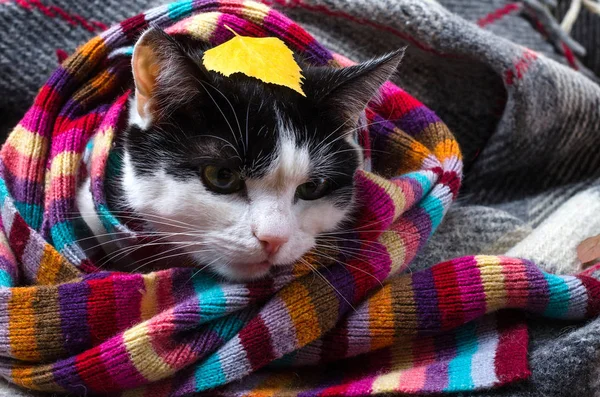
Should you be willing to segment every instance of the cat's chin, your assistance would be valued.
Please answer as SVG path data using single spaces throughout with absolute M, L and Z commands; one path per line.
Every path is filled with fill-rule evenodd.
M 238 264 L 234 263 L 222 266 L 212 268 L 212 271 L 224 277 L 228 280 L 242 282 L 251 281 L 265 277 L 270 271 L 273 266 L 269 261 L 263 261 L 258 263 L 240 263 Z

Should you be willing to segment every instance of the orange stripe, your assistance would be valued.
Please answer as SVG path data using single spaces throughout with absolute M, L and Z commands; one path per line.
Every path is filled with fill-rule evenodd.
M 24 388 L 29 389 L 36 390 L 40 390 L 33 381 L 33 366 L 25 366 L 23 367 L 13 367 L 11 375 L 14 383 Z
M 36 288 L 32 287 L 22 288 L 14 289 L 8 305 L 9 319 L 9 337 L 12 354 L 15 358 L 26 361 L 39 361 L 41 357 L 38 350 L 36 339 L 35 315 L 32 303 L 36 296 L 35 295 Z
M 443 161 L 453 157 L 460 159 L 462 158 L 460 150 L 457 141 L 451 138 L 448 138 L 440 142 L 435 146 L 434 151 L 435 156 L 441 161 Z
M 256 387 L 250 392 L 244 395 L 244 397 L 271 397 L 275 396 L 280 395 L 280 391 L 284 389 L 288 389 L 290 385 L 297 377 L 295 374 L 290 371 L 284 373 L 275 373 L 266 378 L 261 384 Z
M 321 334 L 321 329 L 318 316 L 314 306 L 311 301 L 307 288 L 298 282 L 296 282 L 281 290 L 281 298 L 286 305 L 295 328 L 299 345 L 303 346 L 318 338 Z
M 59 272 L 65 261 L 64 257 L 56 251 L 53 247 L 46 243 L 42 256 L 38 270 L 37 279 L 37 283 L 44 285 L 52 285 L 56 284 L 56 280 L 60 272 Z
M 369 328 L 371 331 L 371 350 L 375 350 L 392 345 L 394 340 L 394 332 L 393 332 L 395 320 L 392 305 L 391 284 L 386 284 L 383 288 L 374 295 L 369 301 Z

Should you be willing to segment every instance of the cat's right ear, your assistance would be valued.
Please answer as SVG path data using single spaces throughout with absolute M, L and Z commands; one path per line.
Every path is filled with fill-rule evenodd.
M 192 60 L 181 45 L 165 32 L 157 28 L 151 28 L 140 37 L 134 47 L 132 59 L 132 69 L 135 85 L 135 106 L 138 114 L 145 124 L 159 116 L 161 108 L 171 104 L 181 104 L 193 96 L 198 86 L 196 78 L 198 67 Z

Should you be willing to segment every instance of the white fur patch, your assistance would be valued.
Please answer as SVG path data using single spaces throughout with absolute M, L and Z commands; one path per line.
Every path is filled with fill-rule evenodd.
M 156 173 L 150 176 L 137 176 L 127 152 L 124 157 L 122 184 L 127 202 L 133 209 L 146 218 L 156 231 L 173 234 L 167 240 L 180 244 L 183 251 L 191 255 L 200 266 L 209 266 L 217 273 L 234 280 L 246 280 L 263 276 L 269 270 L 255 265 L 268 260 L 272 265 L 283 265 L 292 264 L 315 245 L 315 237 L 320 233 L 333 230 L 348 213 L 334 206 L 331 201 L 324 199 L 309 201 L 295 200 L 295 191 L 300 184 L 307 182 L 311 169 L 311 162 L 307 148 L 298 148 L 290 137 L 285 137 L 279 142 L 278 153 L 265 178 L 246 180 L 247 199 L 236 194 L 220 195 L 208 191 L 200 180 L 179 181 L 169 175 L 158 164 Z M 266 236 L 274 237 L 286 241 L 274 255 L 270 256 L 265 252 L 259 238 Z

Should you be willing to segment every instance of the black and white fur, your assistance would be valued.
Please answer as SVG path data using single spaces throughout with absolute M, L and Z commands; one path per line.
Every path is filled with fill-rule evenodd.
M 138 90 L 131 99 L 128 126 L 121 139 L 123 167 L 112 205 L 127 209 L 145 220 L 151 229 L 161 233 L 195 263 L 231 280 L 251 280 L 265 275 L 272 266 L 292 264 L 314 247 L 319 234 L 335 231 L 351 215 L 355 202 L 353 175 L 362 163 L 361 150 L 354 138 L 366 105 L 396 69 L 402 54 L 397 52 L 356 66 L 338 69 L 302 65 L 304 97 L 289 88 L 270 84 L 239 74 L 227 78 L 203 68 L 202 58 L 205 45 L 186 37 L 169 36 L 153 28 L 140 38 L 134 51 L 134 74 Z M 207 164 L 236 170 L 243 178 L 245 188 L 232 194 L 216 193 L 207 188 L 200 174 Z M 136 71 L 136 55 L 141 47 L 149 51 L 155 79 L 147 99 L 141 101 L 141 79 Z M 97 236 L 104 232 L 93 210 L 88 181 L 81 189 L 77 202 L 86 223 Z M 298 186 L 316 179 L 327 179 L 331 187 L 328 194 L 316 200 L 301 200 L 297 194 Z

